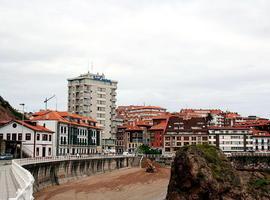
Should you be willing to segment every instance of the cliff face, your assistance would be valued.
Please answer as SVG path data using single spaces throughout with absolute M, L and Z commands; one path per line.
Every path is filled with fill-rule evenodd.
M 215 147 L 207 145 L 198 145 L 196 146 L 189 146 L 181 148 L 177 153 L 171 169 L 171 177 L 168 188 L 166 200 L 204 200 L 208 199 L 215 200 L 234 200 L 268 199 L 268 194 L 265 194 L 266 196 L 259 195 L 255 196 L 253 188 L 251 191 L 249 186 L 246 186 L 239 174 L 232 166 L 223 153 Z M 246 182 L 250 182 L 250 180 L 246 180 Z
M 18 112 L 6 101 L 0 96 L 0 121 L 5 120 L 16 119 L 20 119 L 22 118 L 22 114 Z

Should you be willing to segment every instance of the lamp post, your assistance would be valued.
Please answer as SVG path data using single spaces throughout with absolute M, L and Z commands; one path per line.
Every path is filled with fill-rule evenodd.
M 24 126 L 22 123 L 22 136 L 21 139 L 20 154 L 20 158 L 22 158 L 22 148 L 23 142 L 22 144 L 23 138 L 23 134 L 24 136 L 23 132 Z M 22 103 L 18 105 L 22 106 L 22 122 L 24 121 L 24 108 L 25 104 L 23 103 Z

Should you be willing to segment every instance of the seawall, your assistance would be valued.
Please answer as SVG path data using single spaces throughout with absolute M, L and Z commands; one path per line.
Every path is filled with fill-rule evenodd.
M 35 180 L 33 187 L 34 192 L 38 191 L 46 187 L 54 185 L 58 185 L 65 182 L 78 179 L 84 176 L 90 176 L 99 173 L 103 173 L 123 168 L 130 167 L 139 167 L 140 157 L 112 156 L 113 157 L 95 157 L 77 158 L 79 159 L 73 158 L 69 158 L 61 160 L 54 160 L 43 162 L 35 162 L 22 164 L 22 166 L 30 172 L 33 176 Z

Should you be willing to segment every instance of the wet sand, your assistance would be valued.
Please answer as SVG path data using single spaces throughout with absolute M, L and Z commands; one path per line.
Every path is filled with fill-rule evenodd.
M 47 188 L 40 191 L 34 195 L 36 200 L 71 200 L 75 199 L 86 200 L 161 200 L 165 199 L 166 194 L 170 176 L 170 168 L 158 168 L 156 173 L 146 173 L 144 169 L 136 168 L 131 168 L 129 169 L 123 169 L 115 171 L 83 178 L 80 180 L 74 181 L 64 184 L 57 186 Z

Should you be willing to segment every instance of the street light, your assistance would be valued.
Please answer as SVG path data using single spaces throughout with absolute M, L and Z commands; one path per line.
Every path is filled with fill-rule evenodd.
M 22 132 L 21 145 L 20 157 L 22 158 L 22 147 L 23 143 L 22 142 L 24 133 L 23 135 L 23 131 L 24 127 L 23 122 L 22 125 Z M 25 104 L 23 103 L 22 103 L 18 105 L 22 106 L 22 122 L 24 121 L 24 108 Z

